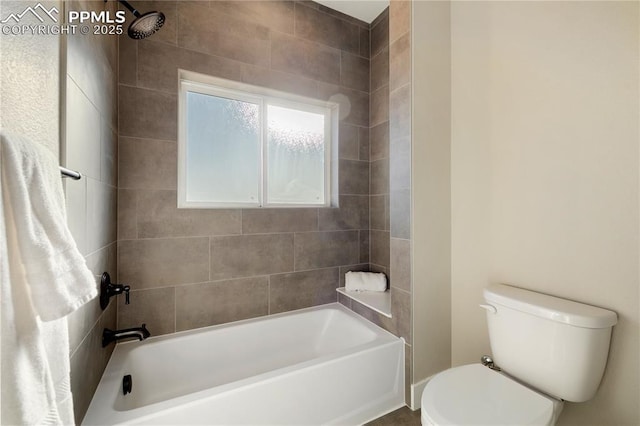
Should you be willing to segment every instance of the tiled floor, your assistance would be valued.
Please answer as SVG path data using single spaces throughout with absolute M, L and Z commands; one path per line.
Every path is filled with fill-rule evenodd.
M 366 426 L 421 426 L 420 410 L 414 411 L 405 406 L 386 415 L 367 423 Z

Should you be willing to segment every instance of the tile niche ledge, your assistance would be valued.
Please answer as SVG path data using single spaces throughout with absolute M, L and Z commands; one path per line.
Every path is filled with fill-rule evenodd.
M 391 295 L 389 290 L 382 292 L 362 291 L 364 292 L 350 292 L 346 291 L 345 287 L 340 287 L 335 290 L 341 294 L 364 305 L 373 310 L 389 318 L 392 318 L 391 309 Z

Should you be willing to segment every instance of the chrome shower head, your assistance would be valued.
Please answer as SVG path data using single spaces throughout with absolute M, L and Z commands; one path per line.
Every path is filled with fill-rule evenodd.
M 134 39 L 143 39 L 150 36 L 159 30 L 163 25 L 165 21 L 165 15 L 161 12 L 153 11 L 142 14 L 139 12 L 125 0 L 117 0 L 122 4 L 137 18 L 131 23 L 128 29 L 128 36 Z

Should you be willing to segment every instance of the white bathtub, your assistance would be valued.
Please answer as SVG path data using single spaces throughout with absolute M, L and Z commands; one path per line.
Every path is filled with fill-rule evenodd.
M 404 342 L 338 304 L 334 304 L 152 338 L 142 342 L 130 342 L 118 344 L 106 368 L 83 422 L 87 425 L 108 424 L 163 424 L 284 425 L 361 424 L 404 405 Z M 122 389 L 123 375 L 132 375 L 132 392 L 124 396 Z

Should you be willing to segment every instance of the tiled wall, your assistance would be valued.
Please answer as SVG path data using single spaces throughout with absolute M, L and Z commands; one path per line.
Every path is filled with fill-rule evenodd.
M 119 88 L 118 280 L 132 285 L 130 306 L 118 301 L 118 324 L 119 328 L 145 324 L 156 335 L 337 301 L 335 289 L 346 270 L 369 268 L 369 25 L 310 2 L 233 1 L 189 2 L 162 1 L 135 3 L 140 11 L 162 10 L 167 18 L 165 26 L 156 34 L 143 42 L 121 37 L 119 48 Z M 176 209 L 177 72 L 179 68 L 321 99 L 343 99 L 341 107 L 339 167 L 340 207 L 328 209 Z
M 389 91 L 389 104 L 390 164 L 389 168 L 390 214 L 390 273 L 392 289 L 392 306 L 401 305 L 404 309 L 401 320 L 406 342 L 406 365 L 405 396 L 408 405 L 411 396 L 409 387 L 412 382 L 412 340 L 413 336 L 412 323 L 412 286 L 411 215 L 411 153 L 412 139 L 411 116 L 411 81 L 412 73 L 410 41 L 411 37 L 411 1 L 397 0 L 390 3 L 389 48 Z
M 374 270 L 387 272 L 389 268 L 389 84 L 389 10 L 388 8 L 371 23 L 371 70 L 370 83 L 371 87 L 370 110 L 370 253 L 370 262 Z
M 84 254 L 88 265 L 96 277 L 96 286 L 103 272 L 108 271 L 113 278 L 117 277 L 116 260 L 117 133 L 116 95 L 117 73 L 117 38 L 113 36 L 97 36 L 76 34 L 66 37 L 66 80 L 66 85 L 64 141 L 61 145 L 61 160 L 69 168 L 80 171 L 83 176 L 80 181 L 65 179 L 66 200 L 69 226 L 80 251 Z M 102 349 L 101 342 L 102 331 L 104 327 L 114 328 L 116 324 L 116 305 L 113 301 L 106 310 L 101 311 L 97 297 L 69 316 L 71 376 L 76 422 L 82 421 L 114 346 Z M 64 2 L 65 10 L 115 10 L 115 3 L 76 1 Z
M 410 218 L 403 216 L 402 212 L 409 212 L 410 142 L 410 98 L 399 98 L 398 93 L 410 93 L 405 86 L 410 82 L 411 65 L 408 45 L 410 14 L 410 2 L 392 1 L 389 7 L 372 23 L 371 38 L 371 144 L 371 184 L 370 188 L 371 260 L 370 266 L 372 270 L 386 272 L 389 276 L 392 318 L 388 318 L 353 300 L 341 297 L 339 301 L 359 314 L 398 336 L 403 337 L 407 344 L 405 352 L 405 396 L 410 398 L 411 368 L 412 317 L 410 245 L 408 231 Z M 398 198 L 398 191 L 405 196 Z M 399 87 L 404 91 L 398 92 Z

